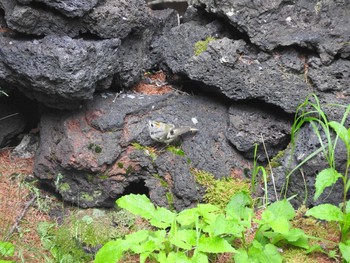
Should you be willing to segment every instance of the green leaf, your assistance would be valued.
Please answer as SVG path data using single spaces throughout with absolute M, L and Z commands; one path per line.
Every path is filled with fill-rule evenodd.
M 147 195 L 141 195 L 132 194 L 121 197 L 116 202 L 118 206 L 127 210 L 135 215 L 138 215 L 146 219 L 150 219 L 154 217 L 156 209 L 155 208 L 151 201 L 145 196 Z
M 208 260 L 208 256 L 204 253 L 199 252 L 196 250 L 195 249 L 194 254 L 192 258 L 192 262 L 197 263 L 206 263 L 210 262 Z
M 259 256 L 259 259 L 261 263 L 278 263 L 282 262 L 282 257 L 275 246 L 271 244 L 266 244 L 268 245 L 265 245 L 263 252 L 261 256 Z
M 279 217 L 283 217 L 289 220 L 293 219 L 295 215 L 295 211 L 294 209 L 288 200 L 284 199 L 273 203 L 267 207 L 268 208 L 264 211 L 270 211 L 276 218 Z
M 197 248 L 199 252 L 212 253 L 223 253 L 228 252 L 235 253 L 236 251 L 226 240 L 220 237 L 207 237 L 203 235 L 202 235 L 199 240 Z
M 338 122 L 334 121 L 330 121 L 328 124 L 336 133 L 347 146 L 347 147 L 350 146 L 350 142 L 349 138 L 348 131 L 343 125 Z
M 285 236 L 286 235 L 289 233 L 290 225 L 289 221 L 284 217 L 277 217 L 276 219 L 270 222 L 269 223 L 269 224 L 274 231 L 281 234 Z
M 254 260 L 249 258 L 248 254 L 246 250 L 241 248 L 237 252 L 234 256 L 234 262 L 237 263 L 255 263 L 258 262 Z
M 346 203 L 346 208 L 345 212 L 348 213 L 350 213 L 350 201 L 349 199 Z
M 139 254 L 147 252 L 152 252 L 156 250 L 161 250 L 163 246 L 163 242 L 167 241 L 166 240 L 166 231 L 164 230 L 152 231 L 145 230 L 141 230 L 128 235 L 127 235 L 125 240 L 133 252 Z
M 199 217 L 198 208 L 192 208 L 190 209 L 186 209 L 182 211 L 176 216 L 176 220 L 181 226 L 185 226 L 189 227 L 195 224 Z
M 197 234 L 196 230 L 188 230 L 185 229 L 177 231 L 174 235 L 169 235 L 169 240 L 171 244 L 183 249 L 187 250 L 191 250 L 196 244 L 196 238 Z
M 225 218 L 224 215 L 221 214 L 216 217 L 215 223 L 211 225 L 214 236 L 227 235 L 231 235 L 235 237 L 241 237 L 241 234 L 246 231 L 246 227 L 242 226 L 237 220 L 230 220 Z
M 347 240 L 346 243 L 339 243 L 339 248 L 343 258 L 344 259 L 348 262 L 350 262 L 350 240 Z
M 176 214 L 165 208 L 161 207 L 160 207 L 158 208 L 157 208 L 153 216 L 150 220 L 150 222 L 153 226 L 164 229 L 170 227 L 174 220 L 176 216 Z
M 249 248 L 248 253 L 249 258 L 253 261 L 250 262 L 269 263 L 278 263 L 282 262 L 282 257 L 278 251 L 276 246 L 272 245 L 273 244 L 268 244 L 264 246 L 258 242 L 259 241 L 254 240 L 251 247 Z
M 228 215 L 233 217 L 237 216 L 246 220 L 250 219 L 250 217 L 252 214 L 252 210 L 250 207 L 252 204 L 252 200 L 250 195 L 246 192 L 240 192 L 231 197 L 230 202 L 229 202 L 225 209 L 225 211 Z
M 319 219 L 329 221 L 343 222 L 343 214 L 341 210 L 337 207 L 333 205 L 329 204 L 322 204 L 312 208 L 306 212 L 306 216 L 312 216 Z
M 12 257 L 14 254 L 15 248 L 13 244 L 9 242 L 0 242 L 0 255 L 4 257 Z
M 123 252 L 128 250 L 128 247 L 125 246 L 123 240 L 119 239 L 117 240 L 108 242 L 97 252 L 94 263 L 113 263 L 117 262 L 122 258 L 123 254 Z
M 308 239 L 305 233 L 300 229 L 296 228 L 292 228 L 285 237 L 289 244 L 293 245 L 294 246 L 306 249 L 309 249 L 310 245 L 309 247 Z
M 328 168 L 323 170 L 317 175 L 315 185 L 316 191 L 314 196 L 314 200 L 317 200 L 319 197 L 323 192 L 325 188 L 330 186 L 336 183 L 336 181 L 343 176 L 339 173 L 333 168 Z

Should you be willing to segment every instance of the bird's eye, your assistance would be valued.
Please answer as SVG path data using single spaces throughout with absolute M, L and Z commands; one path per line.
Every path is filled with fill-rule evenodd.
M 149 125 L 152 127 L 154 127 L 154 124 L 152 123 Z
M 170 135 L 174 135 L 174 131 L 172 129 L 170 132 Z

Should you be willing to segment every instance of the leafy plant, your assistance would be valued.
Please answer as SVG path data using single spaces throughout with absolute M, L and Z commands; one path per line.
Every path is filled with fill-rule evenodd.
M 303 248 L 308 248 L 307 236 L 299 229 L 291 227 L 290 220 L 294 217 L 295 213 L 289 202 L 284 200 L 275 203 L 267 208 L 262 214 L 261 220 L 257 220 L 258 230 L 252 242 L 246 240 L 246 230 L 251 229 L 253 213 L 252 200 L 247 192 L 239 192 L 233 196 L 224 211 L 217 206 L 209 204 L 200 204 L 194 208 L 184 210 L 178 213 L 170 211 L 161 207 L 155 207 L 145 195 L 133 195 L 124 196 L 116 201 L 119 206 L 134 214 L 144 217 L 153 226 L 155 230 L 141 230 L 128 235 L 123 239 L 114 240 L 107 243 L 96 254 L 95 263 L 102 262 L 106 263 L 119 261 L 127 251 L 133 254 L 140 255 L 140 262 L 145 262 L 148 258 L 161 262 L 207 262 L 212 254 L 225 253 L 233 253 L 235 262 L 239 263 L 252 262 L 282 262 L 282 258 L 278 251 L 276 244 L 286 243 Z M 236 248 L 233 244 L 237 244 Z
M 339 226 L 341 235 L 339 245 L 339 249 L 344 259 L 350 263 L 350 201 L 346 201 L 347 196 L 350 186 L 349 174 L 350 162 L 350 129 L 345 128 L 345 123 L 349 115 L 350 109 L 350 104 L 345 109 L 344 114 L 340 122 L 334 121 L 329 121 L 325 113 L 322 108 L 316 95 L 312 93 L 311 97 L 316 101 L 312 102 L 309 97 L 305 101 L 299 108 L 293 125 L 292 134 L 292 141 L 294 144 L 296 133 L 305 123 L 310 123 L 320 142 L 320 148 L 308 156 L 297 168 L 317 154 L 322 152 L 328 163 L 329 167 L 319 172 L 316 178 L 314 200 L 317 200 L 327 187 L 331 187 L 341 178 L 343 185 L 343 199 L 339 207 L 331 204 L 321 204 L 310 209 L 306 214 L 322 220 L 337 222 Z M 346 166 L 343 173 L 337 169 L 335 159 L 335 152 L 339 139 L 343 142 L 346 148 Z M 320 131 L 323 131 L 326 139 L 324 141 Z M 340 107 L 346 107 L 341 105 L 333 105 Z
M 0 240 L 0 263 L 10 263 L 15 261 L 7 260 L 6 259 L 6 258 L 13 257 L 15 249 L 14 245 L 12 243 L 8 242 L 1 242 Z

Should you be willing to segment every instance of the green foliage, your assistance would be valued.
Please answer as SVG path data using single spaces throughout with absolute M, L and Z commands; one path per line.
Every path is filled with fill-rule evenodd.
M 14 256 L 15 248 L 13 244 L 9 242 L 1 242 L 0 240 L 0 263 L 10 263 L 15 261 L 7 260 L 6 259 Z
M 249 187 L 248 183 L 244 181 L 238 179 L 234 179 L 230 177 L 229 178 L 215 179 L 214 175 L 208 172 L 194 169 L 192 172 L 197 182 L 206 188 L 206 192 L 204 196 L 204 200 L 209 203 L 215 205 L 219 206 L 220 208 L 224 208 L 228 203 L 233 195 L 238 192 L 243 191 L 248 191 Z
M 184 157 L 185 156 L 185 152 L 180 148 L 175 146 L 170 145 L 166 147 L 166 151 L 167 149 L 170 153 L 171 152 L 176 155 Z
M 100 153 L 102 152 L 102 148 L 98 145 L 94 143 L 90 143 L 88 146 L 88 149 L 94 151 L 96 153 Z
M 199 41 L 195 43 L 194 48 L 194 52 L 195 56 L 198 56 L 205 51 L 206 51 L 209 43 L 210 42 L 214 40 L 216 40 L 217 39 L 213 37 L 209 37 L 207 38 L 203 41 Z
M 340 251 L 344 259 L 350 263 L 350 245 L 348 241 L 350 236 L 350 207 L 350 203 L 345 200 L 350 187 L 350 182 L 348 174 L 350 167 L 350 129 L 345 128 L 345 123 L 350 111 L 350 104 L 346 107 L 341 105 L 332 105 L 338 107 L 343 107 L 345 110 L 341 122 L 333 121 L 329 121 L 320 104 L 316 95 L 312 93 L 311 98 L 308 97 L 302 105 L 298 109 L 292 131 L 292 141 L 294 144 L 297 132 L 303 124 L 310 123 L 319 140 L 321 146 L 304 160 L 297 168 L 320 152 L 326 157 L 329 167 L 319 172 L 316 178 L 315 187 L 316 189 L 314 199 L 317 200 L 327 187 L 332 187 L 341 178 L 343 185 L 343 200 L 339 207 L 329 204 L 324 204 L 314 207 L 307 212 L 306 215 L 315 217 L 324 220 L 337 222 L 341 231 L 341 240 L 339 244 Z M 347 161 L 345 170 L 341 172 L 337 170 L 335 159 L 335 150 L 340 139 L 343 142 L 347 151 L 347 156 L 344 156 Z M 322 140 L 321 131 L 324 133 L 326 140 Z M 312 97 L 314 102 L 310 101 Z M 297 169 L 295 168 L 290 174 Z
M 226 253 L 233 253 L 235 262 L 268 262 L 273 263 L 282 262 L 282 258 L 277 249 L 277 244 L 289 244 L 303 248 L 308 248 L 307 236 L 299 229 L 291 227 L 290 221 L 296 216 L 294 210 L 288 201 L 284 200 L 275 203 L 267 208 L 262 214 L 262 219 L 258 221 L 258 230 L 253 241 L 249 245 L 245 239 L 245 232 L 251 228 L 253 215 L 252 200 L 247 192 L 238 192 L 231 199 L 223 211 L 220 207 L 210 204 L 200 204 L 194 208 L 184 210 L 178 213 L 170 211 L 161 207 L 155 207 L 145 195 L 133 195 L 124 196 L 117 200 L 118 206 L 144 218 L 155 228 L 151 230 L 141 230 L 128 235 L 123 239 L 114 240 L 107 243 L 96 254 L 95 263 L 101 263 L 118 262 L 126 252 L 140 255 L 140 262 L 144 262 L 149 259 L 159 262 L 209 262 L 211 254 Z M 243 247 L 234 247 L 233 243 L 237 244 L 241 243 Z M 242 242 L 232 242 L 238 239 Z
M 141 144 L 134 142 L 136 143 L 132 143 L 132 145 L 136 150 L 140 150 L 144 152 L 145 155 L 150 157 L 153 160 L 151 161 L 155 161 L 157 158 L 157 153 L 155 149 L 151 147 L 141 145 Z
M 95 253 L 100 246 L 104 244 L 112 238 L 120 238 L 130 231 L 130 227 L 134 224 L 136 217 L 126 211 L 120 211 L 107 214 L 100 210 L 94 209 L 92 213 L 88 214 L 87 212 L 83 211 L 76 213 L 68 218 L 59 227 L 56 223 L 40 222 L 38 225 L 37 229 L 43 245 L 47 250 L 51 252 L 52 256 L 56 262 L 68 263 L 75 262 L 90 262 L 93 258 Z M 112 219 L 118 225 L 114 228 L 111 224 Z

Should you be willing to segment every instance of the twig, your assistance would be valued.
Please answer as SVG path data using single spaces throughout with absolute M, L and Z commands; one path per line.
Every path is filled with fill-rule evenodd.
M 22 209 L 21 214 L 17 217 L 15 222 L 13 226 L 11 228 L 5 239 L 6 242 L 17 228 L 20 222 L 25 215 L 29 208 L 36 199 L 37 197 L 35 194 L 26 204 L 24 208 Z
M 14 113 L 12 114 L 11 114 L 7 116 L 0 118 L 0 121 L 17 115 L 20 113 Z

